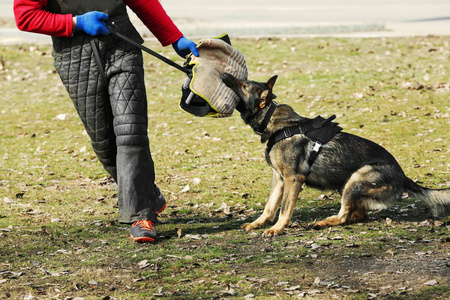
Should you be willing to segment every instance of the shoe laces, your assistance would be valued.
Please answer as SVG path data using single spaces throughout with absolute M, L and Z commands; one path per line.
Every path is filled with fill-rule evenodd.
M 139 227 L 143 230 L 146 230 L 153 231 L 153 227 L 154 223 L 148 220 L 139 220 L 141 221 L 137 221 L 131 226 L 136 227 L 140 226 Z

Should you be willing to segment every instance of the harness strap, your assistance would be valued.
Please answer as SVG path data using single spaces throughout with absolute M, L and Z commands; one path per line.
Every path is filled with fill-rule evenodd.
M 306 118 L 297 125 L 279 130 L 270 137 L 267 145 L 266 152 L 269 153 L 274 145 L 280 141 L 298 134 L 305 134 L 309 138 L 315 142 L 309 156 L 308 162 L 309 168 L 307 174 L 309 176 L 310 170 L 316 159 L 323 145 L 330 141 L 334 136 L 336 134 L 342 131 L 342 128 L 337 123 L 331 122 L 337 117 L 333 115 L 327 119 L 320 116 L 313 119 L 308 119 Z
M 311 152 L 310 153 L 308 161 L 308 165 L 309 167 L 306 175 L 308 176 L 310 173 L 311 168 L 317 158 L 319 153 L 322 148 L 323 144 L 319 143 L 321 142 L 316 141 Z
M 274 102 L 272 101 L 266 114 L 262 122 L 257 131 L 255 131 L 258 135 L 262 135 L 263 133 L 266 129 L 269 122 L 274 112 L 278 105 Z

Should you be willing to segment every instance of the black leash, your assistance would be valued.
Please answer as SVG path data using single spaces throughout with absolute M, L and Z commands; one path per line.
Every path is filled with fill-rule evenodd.
M 135 46 L 159 59 L 173 67 L 187 74 L 188 76 L 191 75 L 191 70 L 188 69 L 163 56 L 156 52 L 138 43 L 131 39 L 116 31 L 110 27 L 108 27 L 109 32 L 113 34 L 119 38 Z
M 189 76 L 187 77 L 192 77 L 192 70 L 184 67 L 167 58 L 135 41 L 116 31 L 109 26 L 106 25 L 110 33 L 123 40 L 135 46 L 159 59 L 173 67 L 183 72 Z M 103 82 L 106 87 L 107 85 L 107 81 L 102 62 L 101 61 L 97 45 L 94 38 L 90 40 L 90 42 L 95 59 Z
M 95 40 L 95 38 L 93 38 L 89 40 L 91 47 L 96 61 L 98 70 L 102 79 L 103 83 L 105 86 L 106 87 L 108 86 L 106 77 L 101 59 L 100 60 L 99 50 Z

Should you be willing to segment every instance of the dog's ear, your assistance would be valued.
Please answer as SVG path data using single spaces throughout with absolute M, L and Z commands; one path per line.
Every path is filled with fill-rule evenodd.
M 275 84 L 278 76 L 276 75 L 273 76 L 268 80 L 266 84 L 272 92 L 273 87 Z
M 276 96 L 273 94 L 272 93 L 273 86 L 274 86 L 278 76 L 277 75 L 273 75 L 267 82 L 266 85 L 267 85 L 269 89 L 267 90 L 265 90 L 261 93 L 259 106 L 261 109 L 269 105 L 271 102 Z
M 260 98 L 259 107 L 262 109 L 270 104 L 272 100 L 272 95 L 271 90 L 264 90 L 261 94 Z

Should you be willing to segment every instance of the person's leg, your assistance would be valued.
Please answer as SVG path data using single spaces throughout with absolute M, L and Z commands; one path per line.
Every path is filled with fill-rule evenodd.
M 116 47 L 120 41 L 114 41 L 103 38 L 99 48 L 109 82 L 108 89 L 106 89 L 99 72 L 98 66 L 93 55 L 89 36 L 78 36 L 71 39 L 55 39 L 55 66 L 73 102 L 89 136 L 94 150 L 104 167 L 118 184 L 119 197 L 119 222 L 130 224 L 137 221 L 147 220 L 151 222 L 149 227 L 145 222 L 145 230 L 151 229 L 151 239 L 144 238 L 140 241 L 153 241 L 156 236 L 152 226 L 156 219 L 157 214 L 165 208 L 165 199 L 154 184 L 155 176 L 153 162 L 150 152 L 147 134 L 147 103 L 143 78 L 142 53 L 124 43 Z M 131 230 L 142 228 L 141 224 Z
M 114 119 L 113 123 L 117 148 L 117 180 L 119 195 L 119 223 L 131 223 L 142 220 L 156 221 L 155 204 L 157 196 L 154 183 L 155 179 L 154 165 L 150 151 L 147 130 L 148 123 L 146 91 L 144 81 L 144 73 L 142 55 L 140 50 L 129 44 L 123 42 L 116 45 L 107 55 L 106 67 L 109 84 L 110 101 Z
M 109 96 L 107 88 L 103 83 L 99 74 L 99 70 L 92 54 L 91 44 L 89 43 L 90 37 L 83 35 L 78 35 L 71 39 L 65 38 L 54 38 L 54 48 L 55 68 L 64 84 L 91 141 L 93 149 L 104 168 L 113 178 L 117 183 L 116 158 L 117 151 L 113 123 L 113 117 L 109 100 Z

